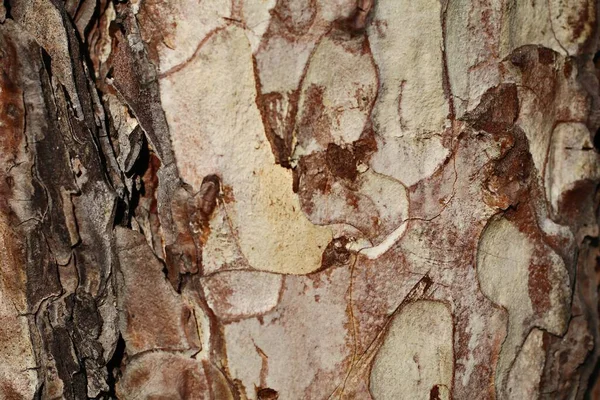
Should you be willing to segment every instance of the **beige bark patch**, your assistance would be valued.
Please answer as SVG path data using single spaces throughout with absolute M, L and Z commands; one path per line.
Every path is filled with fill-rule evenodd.
M 545 182 L 546 195 L 552 206 L 554 213 L 558 212 L 559 201 L 564 193 L 573 188 L 577 182 L 588 179 L 600 179 L 600 158 L 594 148 L 588 128 L 582 123 L 560 123 L 554 130 L 546 169 Z
M 502 306 L 507 310 L 509 315 L 508 332 L 500 354 L 497 366 L 496 378 L 497 392 L 503 393 L 506 376 L 521 344 L 525 329 L 523 322 L 534 313 L 528 291 L 529 267 L 535 249 L 526 236 L 518 230 L 515 226 L 505 219 L 501 218 L 492 222 L 483 233 L 479 244 L 477 256 L 477 271 L 481 291 L 493 302 Z
M 561 0 L 542 1 L 538 2 L 512 0 L 507 8 L 506 18 L 503 25 L 502 39 L 500 49 L 500 56 L 504 57 L 511 53 L 513 50 L 525 45 L 540 45 L 554 50 L 565 55 L 565 50 L 561 43 L 559 43 L 553 29 L 554 29 L 551 18 L 549 4 L 556 3 Z
M 447 306 L 440 302 L 421 300 L 406 306 L 393 320 L 384 342 L 375 358 L 370 378 L 370 390 L 375 400 L 428 399 L 432 392 L 437 392 L 440 399 L 449 399 L 453 376 L 453 327 L 452 316 Z
M 271 19 L 271 9 L 276 5 L 276 0 L 244 0 L 242 6 L 242 13 L 244 21 L 248 29 L 248 36 L 252 46 L 253 51 L 257 50 L 263 35 L 267 30 Z
M 237 236 L 240 248 L 251 266 L 257 269 L 281 273 L 304 274 L 320 268 L 322 253 L 332 236 L 330 229 L 313 225 L 302 212 L 297 196 L 292 191 L 292 172 L 274 164 L 274 158 L 265 134 L 260 114 L 255 103 L 256 93 L 251 47 L 242 29 L 233 26 L 217 33 L 207 41 L 195 59 L 185 68 L 161 81 L 161 95 L 181 176 L 198 191 L 205 175 L 216 174 L 221 177 L 223 184 L 231 187 L 235 201 L 229 205 L 229 217 Z
M 409 202 L 407 190 L 400 182 L 390 177 L 375 172 L 370 169 L 359 175 L 358 181 L 359 185 L 359 192 L 368 196 L 373 202 L 378 211 L 379 223 L 386 227 L 384 234 L 388 234 L 396 229 L 398 225 L 408 217 L 409 209 Z
M 220 202 L 215 209 L 209 223 L 210 231 L 202 248 L 202 263 L 203 273 L 208 275 L 223 269 L 237 269 L 249 267 L 239 247 L 227 212 L 229 205 L 225 203 Z
M 569 55 L 576 55 L 581 53 L 597 26 L 597 2 L 589 0 L 574 1 L 556 0 L 548 0 L 553 31 L 557 40 Z
M 356 6 L 356 0 L 316 0 L 317 6 L 320 12 L 320 16 L 325 20 L 331 22 L 338 20 L 342 20 L 349 17 L 355 10 Z
M 271 37 L 263 49 L 259 49 L 256 56 L 257 66 L 260 73 L 261 91 L 265 93 L 278 92 L 283 93 L 295 91 L 300 81 L 311 52 L 314 48 L 316 37 L 311 41 L 306 39 L 293 42 L 283 37 Z
M 444 15 L 446 31 L 444 44 L 449 84 L 453 97 L 453 102 L 456 118 L 461 118 L 466 111 L 470 111 L 477 106 L 483 93 L 500 82 L 500 76 L 497 64 L 501 25 L 505 13 L 502 2 L 497 0 L 485 2 L 474 2 L 448 1 Z
M 379 151 L 373 156 L 372 165 L 376 171 L 394 177 L 409 186 L 432 174 L 449 152 L 442 145 L 439 137 L 435 135 L 444 129 L 449 110 L 443 89 L 442 30 L 440 18 L 441 8 L 440 2 L 432 0 L 425 1 L 383 0 L 377 2 L 373 12 L 373 22 L 367 30 L 371 48 L 380 75 L 380 92 L 373 111 L 373 123 L 380 138 Z
M 296 134 L 300 146 L 296 150 L 298 154 L 309 154 L 316 151 L 326 150 L 328 141 L 339 145 L 348 144 L 358 140 L 368 119 L 370 110 L 377 94 L 377 74 L 370 53 L 366 51 L 364 37 L 360 36 L 353 38 L 337 38 L 329 34 L 317 46 L 311 58 L 305 78 L 303 79 L 299 104 L 298 128 Z M 306 115 L 314 113 L 316 106 L 321 108 L 320 121 L 315 121 L 314 116 Z M 318 98 L 310 95 L 315 92 L 315 88 L 321 88 Z M 320 144 L 317 136 L 325 136 Z M 311 105 L 318 100 L 319 105 Z M 309 126 L 302 126 L 304 121 Z
M 261 315 L 273 309 L 278 303 L 283 277 L 277 274 L 253 271 L 223 271 L 202 279 L 202 286 L 205 291 L 208 304 L 218 317 L 224 321 Z
M 241 381 L 249 398 L 253 398 L 254 388 L 262 386 L 277 390 L 280 399 L 320 399 L 333 392 L 336 386 L 341 384 L 347 370 L 346 361 L 351 352 L 348 329 L 350 325 L 346 298 L 350 276 L 348 268 L 334 268 L 322 273 L 306 276 L 286 276 L 281 300 L 276 308 L 260 318 L 247 319 L 224 325 L 224 335 L 227 345 L 227 357 L 232 377 Z
M 543 331 L 534 328 L 529 334 L 519 353 L 509 374 L 507 385 L 507 394 L 512 398 L 526 400 L 530 399 L 533 400 L 539 398 L 539 385 L 543 370 L 546 357 L 543 345 Z
M 522 345 L 528 330 L 534 326 L 539 326 L 556 335 L 563 334 L 568 320 L 569 300 L 569 278 L 563 261 L 550 247 L 533 239 L 521 231 L 512 223 L 504 218 L 497 218 L 488 224 L 480 239 L 477 255 L 477 272 L 481 291 L 493 302 L 505 308 L 509 315 L 508 332 L 500 353 L 496 373 L 496 387 L 499 394 L 506 394 L 508 373 Z M 539 264 L 536 246 L 542 246 L 541 252 L 548 267 L 548 275 L 542 274 L 540 278 L 548 280 L 547 295 L 549 299 L 549 308 L 540 314 L 534 311 L 529 284 L 533 272 L 531 268 Z
M 478 266 L 477 270 L 481 291 L 493 301 L 509 310 L 526 315 L 532 313 L 532 306 L 528 294 L 528 269 L 534 250 L 533 245 L 525 234 L 519 231 L 518 228 L 505 219 L 501 218 L 491 223 L 483 233 L 478 250 L 477 262 Z
M 540 176 L 543 173 L 552 133 L 552 129 L 554 124 L 554 118 L 549 118 L 548 113 L 539 109 L 539 105 L 537 99 L 537 94 L 524 90 L 520 93 L 521 109 L 518 124 L 521 129 L 525 132 L 528 140 L 531 156 L 535 166 Z

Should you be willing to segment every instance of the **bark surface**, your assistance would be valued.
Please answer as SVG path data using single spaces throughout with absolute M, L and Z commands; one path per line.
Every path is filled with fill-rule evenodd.
M 8 399 L 478 399 L 600 399 L 600 372 L 598 184 L 600 180 L 600 61 L 598 37 L 598 5 L 596 1 L 432 0 L 5 0 L 0 5 L 0 399 Z

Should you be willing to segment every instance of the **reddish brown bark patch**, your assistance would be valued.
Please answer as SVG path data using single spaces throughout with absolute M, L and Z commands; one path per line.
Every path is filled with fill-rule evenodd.
M 540 107 L 546 107 L 553 103 L 557 95 L 558 89 L 558 71 L 553 60 L 557 60 L 558 54 L 552 50 L 532 45 L 527 45 L 517 49 L 507 58 L 513 65 L 518 68 L 521 73 L 521 85 L 533 91 L 537 95 L 535 100 L 539 102 Z
M 2 389 L 0 392 L 5 400 L 20 400 L 23 398 L 22 394 L 17 391 L 12 385 L 7 382 L 2 382 L 1 387 L 2 385 Z
M 556 278 L 551 267 L 556 262 L 548 253 L 550 241 L 539 227 L 536 218 L 536 216 L 528 197 L 523 197 L 518 205 L 506 212 L 505 217 L 510 221 L 517 226 L 518 229 L 526 235 L 534 246 L 532 257 L 529 267 L 528 286 L 529 297 L 531 301 L 534 313 L 538 317 L 543 317 L 544 313 L 548 312 L 552 306 L 550 298 L 552 294 L 553 288 L 552 282 L 556 282 Z
M 15 162 L 24 136 L 24 114 L 23 93 L 19 85 L 19 77 L 18 73 L 20 68 L 18 61 L 17 52 L 14 44 L 10 42 L 6 35 L 0 41 L 0 156 L 9 163 Z M 12 177 L 8 176 L 0 181 L 0 204 L 6 202 L 12 191 Z M 2 167 L 10 171 L 11 164 Z
M 356 179 L 358 172 L 356 166 L 356 159 L 352 151 L 349 149 L 341 147 L 333 143 L 330 143 L 327 148 L 326 155 L 326 162 L 329 169 L 335 176 L 353 181 Z
M 538 54 L 538 58 L 539 62 L 545 65 L 553 65 L 556 60 L 556 53 L 550 49 L 543 47 L 539 47 L 537 50 Z
M 518 116 L 519 108 L 519 104 L 516 85 L 509 82 L 509 84 L 501 84 L 486 91 L 482 97 L 480 102 L 474 111 L 466 115 L 465 118 L 475 129 L 498 134 L 510 129 L 513 125 Z
M 585 221 L 590 221 L 594 219 L 594 215 L 598 202 L 595 195 L 598 187 L 597 182 L 589 180 L 577 181 L 573 188 L 562 195 L 558 203 L 559 216 L 559 221 L 567 225 L 572 225 L 576 221 L 584 222 Z
M 298 125 L 298 142 L 306 146 L 313 138 L 320 145 L 325 148 L 332 139 L 330 131 L 331 121 L 329 117 L 325 112 L 325 107 L 323 103 L 323 98 L 324 88 L 313 84 L 308 87 L 305 94 L 305 98 L 304 111 L 301 116 L 301 119 Z
M 263 120 L 265 127 L 265 133 L 269 141 L 277 163 L 285 167 L 289 167 L 289 161 L 292 151 L 292 140 L 294 124 L 298 109 L 298 103 L 299 91 L 297 90 L 286 95 L 278 92 L 273 92 L 265 94 L 259 94 L 257 101 Z M 282 109 L 286 109 L 285 113 Z
M 496 162 L 486 166 L 484 170 L 488 177 L 484 183 L 486 189 L 489 196 L 484 194 L 484 201 L 490 206 L 505 209 L 520 202 L 526 196 L 531 184 L 530 180 L 534 166 L 533 161 L 529 152 L 527 141 L 523 132 L 516 127 L 501 135 L 496 135 L 500 142 L 500 147 L 502 152 L 501 158 Z
M 343 264 L 347 263 L 350 259 L 350 254 L 346 247 L 348 241 L 345 237 L 341 237 L 332 240 L 328 245 L 323 253 L 322 258 L 322 269 L 326 269 L 332 266 L 337 265 Z
M 259 400 L 276 400 L 280 397 L 279 396 L 278 392 L 273 389 L 269 388 L 259 388 L 257 391 L 257 396 Z
M 353 152 L 355 157 L 357 161 L 361 161 L 366 164 L 372 154 L 376 152 L 378 149 L 374 131 L 369 125 L 363 132 L 360 137 L 357 141 L 353 142 Z
M 266 36 L 282 36 L 292 40 L 307 33 L 313 23 L 316 16 L 316 0 L 279 0 L 275 6 L 271 11 L 272 19 Z
M 177 26 L 177 22 L 173 20 L 173 15 L 178 15 L 172 4 L 168 2 L 153 0 L 146 0 L 141 3 L 139 12 L 137 16 L 139 23 L 142 38 L 147 44 L 146 48 L 148 52 L 150 60 L 159 66 L 159 58 L 158 49 L 161 44 L 170 42 L 175 32 Z
M 205 399 L 212 398 L 210 384 L 204 366 L 197 361 L 180 355 L 171 354 L 159 351 L 145 355 L 128 364 L 124 370 L 123 376 L 117 383 L 117 398 L 170 399 Z M 230 394 L 221 398 L 229 398 Z
M 550 277 L 550 269 L 548 264 L 533 262 L 529 267 L 529 277 L 528 282 L 529 294 L 535 313 L 541 313 L 550 309 L 551 306 L 549 294 L 551 293 L 552 287 Z
M 590 17 L 589 6 L 587 0 L 579 5 L 579 10 L 576 17 L 570 15 L 567 20 L 569 24 L 572 28 L 573 35 L 573 39 L 577 40 L 581 37 L 589 26 L 593 26 L 593 21 L 596 19 L 594 15 Z

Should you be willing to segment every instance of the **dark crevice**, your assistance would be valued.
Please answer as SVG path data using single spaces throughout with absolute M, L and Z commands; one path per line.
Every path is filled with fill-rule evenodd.
M 3 4 L 6 12 L 5 15 L 6 19 L 14 19 L 12 15 L 11 10 L 12 9 L 10 1 L 6 0 L 2 2 L 4 3 Z
M 142 176 L 145 174 L 150 164 L 150 151 L 148 141 L 145 135 L 141 134 L 139 139 L 141 142 L 141 147 L 137 156 L 137 157 L 128 173 L 131 176 L 135 175 Z
M 112 357 L 106 365 L 108 373 L 107 383 L 109 387 L 109 390 L 107 394 L 109 398 L 117 398 L 116 393 L 116 384 L 120 378 L 121 374 L 121 367 L 123 362 L 126 358 L 126 345 L 124 340 L 120 334 Z
M 130 226 L 129 209 L 128 203 L 121 197 L 117 197 L 114 213 L 114 218 L 113 222 L 114 226 L 121 226 L 128 227 Z
M 50 56 L 44 48 L 40 47 L 42 56 L 42 60 L 45 68 L 49 76 L 49 80 L 51 80 L 52 76 L 52 70 L 51 65 L 52 67 L 52 61 Z
M 34 394 L 33 399 L 34 400 L 43 400 L 43 396 L 42 395 L 45 387 L 44 382 L 42 382 Z
M 141 135 L 141 147 L 137 155 L 137 159 L 133 162 L 133 165 L 128 173 L 131 179 L 135 179 L 135 177 L 143 177 L 150 166 L 150 151 L 147 139 L 145 135 Z M 139 184 L 134 186 L 129 199 L 129 214 L 131 218 L 134 218 L 136 214 L 136 210 L 138 207 L 140 202 L 140 198 L 146 195 L 146 189 L 143 180 L 139 179 Z
M 592 373 L 589 378 L 587 388 L 584 395 L 584 399 L 587 400 L 596 400 L 593 392 L 595 384 L 599 380 L 600 376 L 600 361 L 597 361 Z
M 82 42 L 86 44 L 86 39 L 94 26 L 100 21 L 100 19 L 106 8 L 102 10 L 100 8 L 97 2 L 97 4 L 89 21 L 83 32 L 84 38 L 82 38 Z M 110 4 L 107 1 L 105 7 L 106 7 Z
M 596 132 L 593 139 L 593 145 L 596 150 L 600 151 L 600 127 Z

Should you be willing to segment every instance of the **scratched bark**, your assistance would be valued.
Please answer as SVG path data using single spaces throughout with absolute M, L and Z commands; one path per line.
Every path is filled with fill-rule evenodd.
M 597 3 L 591 0 L 477 0 L 3 0 L 0 9 L 0 399 L 8 399 L 568 399 L 600 398 L 599 298 L 600 64 Z

